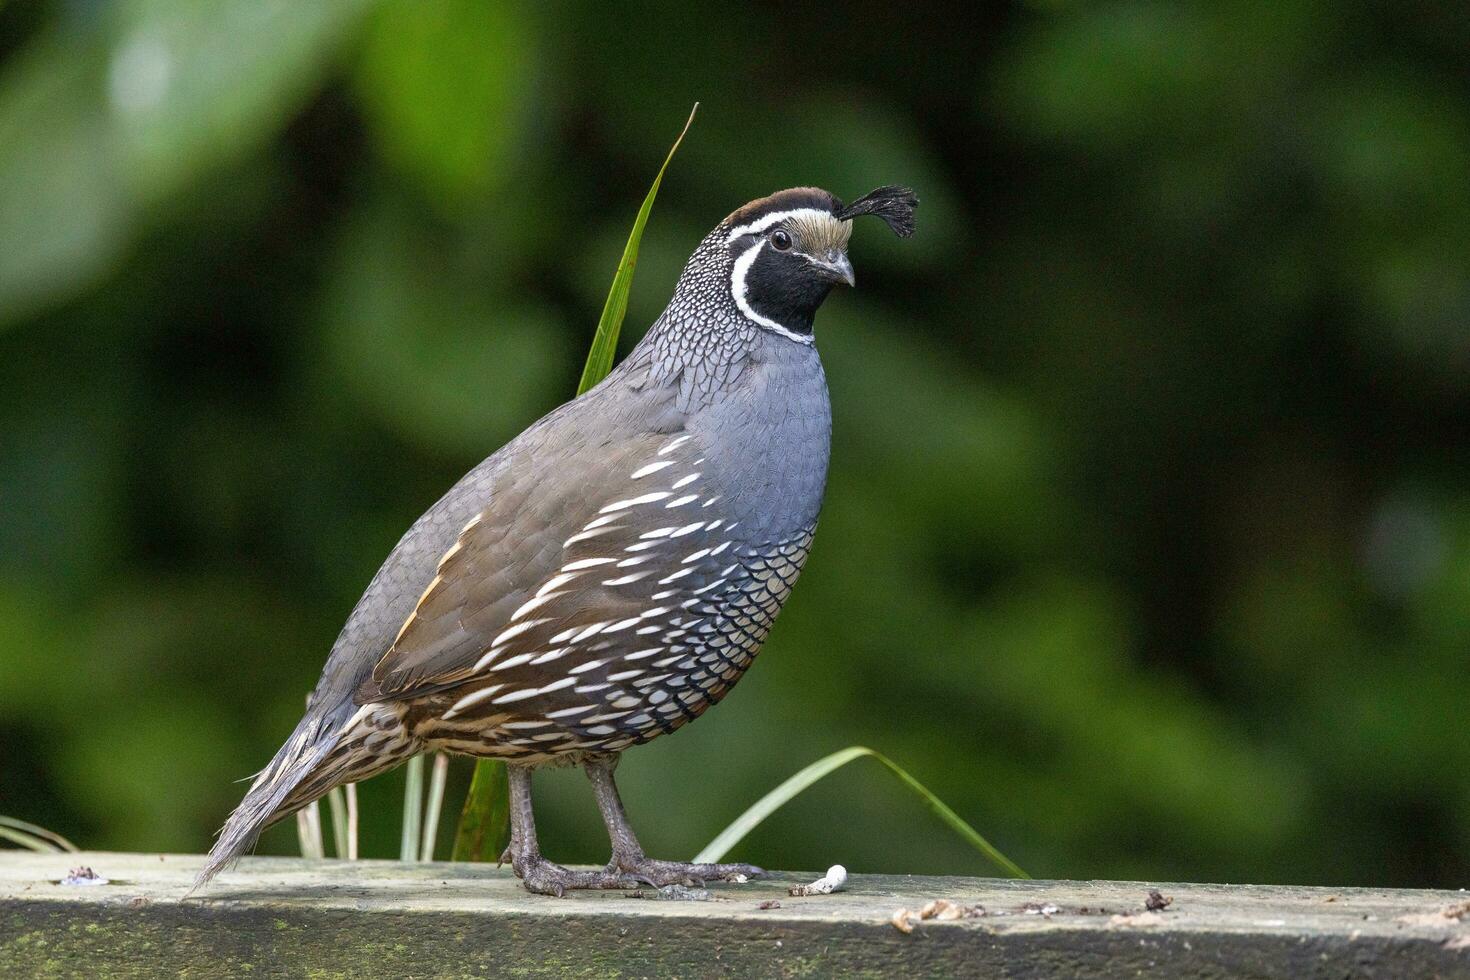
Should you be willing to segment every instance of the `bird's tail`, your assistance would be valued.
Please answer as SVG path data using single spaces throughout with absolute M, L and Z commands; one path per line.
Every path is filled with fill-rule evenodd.
M 417 743 L 401 730 L 401 714 L 384 705 L 370 705 L 345 718 L 310 710 L 267 766 L 256 777 L 246 795 L 227 820 L 190 891 L 197 890 L 252 847 L 263 830 L 326 794 L 334 785 L 366 778 L 402 761 L 418 749 Z

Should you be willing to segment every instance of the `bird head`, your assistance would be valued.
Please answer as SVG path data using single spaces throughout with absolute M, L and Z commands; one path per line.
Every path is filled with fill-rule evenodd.
M 793 188 L 750 202 L 727 217 L 707 240 L 728 272 L 731 297 L 741 314 L 762 327 L 804 342 L 810 341 L 815 313 L 835 284 L 855 285 L 855 276 L 847 251 L 854 217 L 875 214 L 902 238 L 913 233 L 913 213 L 919 201 L 908 188 L 887 185 L 847 205 L 827 191 L 812 187 Z

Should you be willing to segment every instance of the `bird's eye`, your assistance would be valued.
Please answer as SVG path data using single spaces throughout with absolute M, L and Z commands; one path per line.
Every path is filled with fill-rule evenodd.
M 771 237 L 771 241 L 774 248 L 780 251 L 785 251 L 791 248 L 792 244 L 792 238 L 785 230 L 776 230 Z

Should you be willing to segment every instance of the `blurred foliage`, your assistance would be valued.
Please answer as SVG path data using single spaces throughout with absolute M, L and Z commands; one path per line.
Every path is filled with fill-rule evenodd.
M 917 186 L 925 204 L 912 242 L 861 230 L 852 245 L 862 287 L 831 299 L 818 327 L 835 410 L 834 461 L 819 547 L 759 666 L 708 720 L 629 755 L 622 786 L 650 853 L 685 857 L 791 771 L 854 741 L 881 748 L 1036 875 L 1463 886 L 1470 869 L 1470 164 L 1470 9 L 1462 3 L 1035 2 L 974 7 L 729 5 L 484 4 L 470 0 L 61 0 L 0 5 L 0 811 L 98 848 L 198 850 L 293 723 L 343 618 L 396 537 L 449 483 L 570 391 L 638 201 L 692 101 L 705 103 L 644 240 L 623 349 L 660 310 L 685 255 L 721 215 L 780 186 L 814 182 L 848 197 L 893 180 Z M 926 872 L 980 872 L 982 862 L 880 773 L 854 770 L 820 784 L 760 827 L 735 853 L 771 866 Z M 584 780 L 560 770 L 538 780 L 543 838 L 558 859 L 600 862 L 607 846 Z M 362 786 L 364 855 L 394 853 L 401 774 Z M 463 794 L 470 766 L 454 767 L 450 800 Z M 293 850 L 287 825 L 262 850 Z

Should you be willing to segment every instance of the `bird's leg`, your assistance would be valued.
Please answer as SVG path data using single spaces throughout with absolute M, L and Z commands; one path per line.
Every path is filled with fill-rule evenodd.
M 508 851 L 514 872 L 522 881 L 525 888 L 534 893 L 561 896 L 569 889 L 612 888 L 636 887 L 640 882 L 612 870 L 596 871 L 573 871 L 548 861 L 540 854 L 534 821 L 531 797 L 531 768 L 508 763 L 507 768 L 509 782 L 511 841 Z
M 673 884 L 695 885 L 712 880 L 736 881 L 765 876 L 766 872 L 754 865 L 730 863 L 691 863 L 654 860 L 645 855 L 629 823 L 613 777 L 617 756 L 590 759 L 584 764 L 610 837 L 612 856 L 606 870 L 610 873 L 623 873 L 643 879 L 657 886 Z

